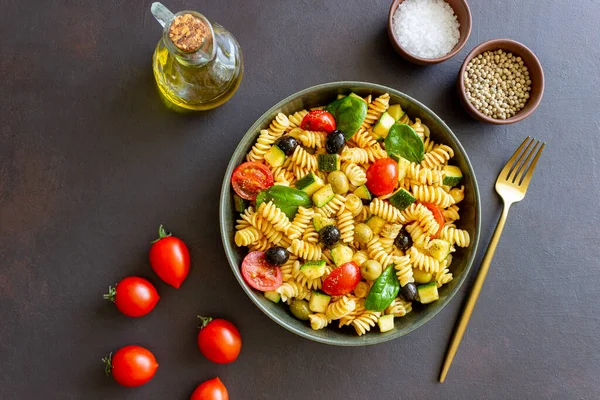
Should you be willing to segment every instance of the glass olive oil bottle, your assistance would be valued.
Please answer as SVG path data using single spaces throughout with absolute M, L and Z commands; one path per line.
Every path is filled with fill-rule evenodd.
M 174 15 L 162 3 L 154 2 L 151 7 L 152 14 L 163 27 L 163 34 L 155 50 L 153 57 L 153 71 L 161 97 L 168 107 L 178 111 L 193 110 L 207 110 L 220 106 L 231 98 L 238 88 L 243 74 L 243 61 L 240 47 L 233 35 L 218 24 L 209 22 L 203 15 L 194 11 L 182 11 Z

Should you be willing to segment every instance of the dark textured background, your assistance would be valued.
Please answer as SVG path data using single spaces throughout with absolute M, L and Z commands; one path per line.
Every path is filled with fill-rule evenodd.
M 385 32 L 389 1 L 168 1 L 171 10 L 195 9 L 229 29 L 238 38 L 244 52 L 246 72 L 241 87 L 231 101 L 214 111 L 188 116 L 176 115 L 162 106 L 154 87 L 150 60 L 161 30 L 150 14 L 150 1 L 63 1 L 3 0 L 0 15 L 0 399 L 186 399 L 199 382 L 217 375 L 226 383 L 232 399 L 600 399 L 599 235 L 600 73 L 600 1 L 470 1 L 474 27 L 467 45 L 456 57 L 440 65 L 425 68 L 409 65 L 394 54 Z M 273 323 L 254 306 L 236 283 L 222 251 L 217 216 L 219 189 L 229 157 L 245 130 L 269 107 L 291 93 L 311 85 L 336 80 L 364 80 L 395 87 L 428 105 L 450 125 L 470 155 L 480 183 L 483 216 L 482 241 L 484 249 L 502 206 L 492 186 L 498 171 L 527 134 L 549 142 L 524 201 L 513 208 L 482 294 L 445 385 L 435 380 L 466 288 L 433 321 L 402 339 L 369 348 L 335 348 L 302 340 Z M 454 91 L 457 72 L 468 51 L 483 40 L 506 36 L 525 43 L 539 56 L 546 74 L 546 94 L 537 111 L 523 123 L 504 127 L 482 125 L 469 118 L 461 108 Z M 147 250 L 160 222 L 189 243 L 193 270 L 179 291 L 160 283 L 147 264 Z M 239 361 L 227 366 L 213 365 L 201 356 L 195 344 L 196 313 L 224 316 L 238 324 L 245 342 Z M 152 349 L 161 365 L 154 380 L 139 389 L 124 389 L 104 377 L 100 357 L 132 342 Z M 132 273 L 150 278 L 163 296 L 154 312 L 141 319 L 129 319 L 101 299 L 107 286 Z

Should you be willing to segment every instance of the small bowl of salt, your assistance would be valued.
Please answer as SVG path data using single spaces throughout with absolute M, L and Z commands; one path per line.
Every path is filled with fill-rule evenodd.
M 388 35 L 396 51 L 409 62 L 421 65 L 429 65 L 439 63 L 450 58 L 460 51 L 466 42 L 471 32 L 471 14 L 466 0 L 395 0 L 391 5 L 388 18 Z

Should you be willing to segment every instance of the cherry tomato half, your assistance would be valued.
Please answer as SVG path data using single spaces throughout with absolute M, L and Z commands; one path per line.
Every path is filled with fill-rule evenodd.
M 340 296 L 348 293 L 355 289 L 355 288 L 361 280 L 360 267 L 353 260 L 340 266 L 333 270 L 325 280 L 322 285 L 322 290 L 327 294 L 333 296 Z
M 235 169 L 232 175 L 231 182 L 234 190 L 241 198 L 248 200 L 255 200 L 259 192 L 266 189 L 274 184 L 274 178 L 271 172 L 267 166 L 258 162 L 244 162 Z
M 123 279 L 114 288 L 109 286 L 109 293 L 104 295 L 104 298 L 115 303 L 117 309 L 127 316 L 134 317 L 140 317 L 149 313 L 156 305 L 160 298 L 154 286 L 148 280 L 138 277 L 128 277 Z
M 314 131 L 322 131 L 328 133 L 333 132 L 336 128 L 336 123 L 335 119 L 332 114 L 327 111 L 321 110 L 313 110 L 308 113 L 303 119 L 301 123 L 301 128 L 305 130 Z
M 217 377 L 210 380 L 204 382 L 199 385 L 194 391 L 190 399 L 191 400 L 229 400 L 227 389 L 226 388 L 220 379 Z
M 202 322 L 197 339 L 199 348 L 202 354 L 209 360 L 219 364 L 225 364 L 230 363 L 236 360 L 240 352 L 242 344 L 240 334 L 237 328 L 229 321 L 222 319 L 213 319 L 209 317 L 199 317 Z
M 431 203 L 421 202 L 420 203 L 431 211 L 434 217 L 434 218 L 439 225 L 439 228 L 437 232 L 431 237 L 433 238 L 437 237 L 441 232 L 445 224 L 445 219 L 441 210 L 435 205 Z
M 279 287 L 282 283 L 282 273 L 280 268 L 272 265 L 266 261 L 265 252 L 255 251 L 247 254 L 242 263 L 242 275 L 245 281 L 253 288 L 262 291 L 272 291 Z
M 149 259 L 152 268 L 159 277 L 166 283 L 176 288 L 179 288 L 188 275 L 190 266 L 190 257 L 188 248 L 183 241 L 166 232 L 162 224 L 159 228 L 159 238 L 153 244 L 149 253 Z
M 111 354 L 103 359 L 106 367 L 105 371 L 107 375 L 112 375 L 116 382 L 125 387 L 135 387 L 143 385 L 152 379 L 156 372 L 158 364 L 153 354 L 148 350 L 139 346 L 130 345 L 120 349 L 113 355 Z
M 390 158 L 384 158 L 376 161 L 370 165 L 366 173 L 367 179 L 366 185 L 370 192 L 377 196 L 385 195 L 393 192 L 398 182 L 398 164 Z

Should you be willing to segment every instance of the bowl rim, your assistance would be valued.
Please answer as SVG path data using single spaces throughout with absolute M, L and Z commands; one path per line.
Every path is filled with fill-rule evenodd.
M 290 332 L 307 339 L 324 344 L 348 347 L 366 346 L 383 343 L 409 334 L 429 321 L 434 317 L 448 304 L 461 288 L 469 273 L 477 253 L 480 234 L 481 220 L 481 206 L 479 189 L 473 167 L 465 150 L 458 139 L 442 119 L 430 109 L 412 97 L 392 88 L 382 85 L 367 82 L 355 81 L 339 81 L 315 85 L 292 94 L 277 103 L 260 116 L 245 133 L 240 140 L 231 157 L 223 179 L 219 204 L 219 223 L 222 242 L 228 262 L 233 273 L 241 287 L 255 305 L 269 318 Z M 225 218 L 231 218 L 231 215 L 226 215 L 225 204 L 231 201 L 230 196 L 230 177 L 237 165 L 233 161 L 247 150 L 241 145 L 245 138 L 251 135 L 255 135 L 262 125 L 259 121 L 271 116 L 278 110 L 292 101 L 316 90 L 336 88 L 350 88 L 357 87 L 390 93 L 408 100 L 428 113 L 439 125 L 443 127 L 454 141 L 458 149 L 463 155 L 474 183 L 473 189 L 475 198 L 475 218 L 474 237 L 472 241 L 473 250 L 467 260 L 466 266 L 455 287 L 442 302 L 438 308 L 415 323 L 407 330 L 398 335 L 374 336 L 371 340 L 353 341 L 343 341 L 338 338 L 327 338 L 316 336 L 296 328 L 283 319 L 273 314 L 257 300 L 258 296 L 244 281 L 239 267 L 233 258 L 233 250 L 228 245 L 226 238 L 228 234 L 225 230 Z
M 458 81 L 458 87 L 463 105 L 471 115 L 482 121 L 493 124 L 500 125 L 512 124 L 523 120 L 531 115 L 537 108 L 544 94 L 545 83 L 544 72 L 541 63 L 533 51 L 523 44 L 512 39 L 504 38 L 498 38 L 485 41 L 474 47 L 468 54 L 462 64 L 459 72 Z M 536 99 L 532 99 L 531 108 L 525 112 L 520 111 L 512 117 L 502 120 L 489 117 L 478 110 L 469 102 L 466 96 L 466 91 L 464 81 L 464 73 L 469 62 L 478 55 L 486 51 L 491 50 L 490 46 L 497 46 L 496 49 L 501 49 L 501 46 L 507 43 L 514 45 L 533 59 L 536 66 L 540 71 L 539 84 L 541 88 L 539 95 Z
M 472 29 L 472 16 L 467 0 L 458 0 L 463 4 L 466 11 L 467 19 L 467 30 L 463 41 L 463 36 L 459 37 L 459 44 L 461 44 L 445 55 L 437 58 L 422 58 L 411 53 L 401 45 L 395 35 L 393 28 L 393 16 L 400 3 L 406 0 L 394 0 L 390 7 L 388 15 L 388 35 L 396 51 L 408 61 L 421 65 L 431 65 L 443 62 L 454 56 L 464 48 L 470 36 Z M 455 16 L 457 12 L 453 9 Z

